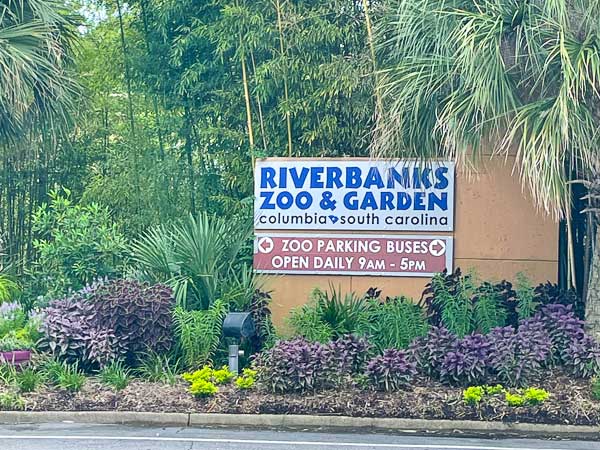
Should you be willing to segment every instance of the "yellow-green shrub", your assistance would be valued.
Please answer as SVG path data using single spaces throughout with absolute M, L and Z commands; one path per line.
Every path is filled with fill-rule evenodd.
M 528 388 L 524 391 L 523 396 L 526 403 L 532 405 L 537 405 L 542 403 L 549 398 L 549 394 L 546 390 L 537 388 Z
M 483 398 L 485 392 L 483 386 L 471 386 L 463 391 L 463 399 L 466 404 L 471 405 L 476 405 L 480 403 Z
M 215 395 L 218 391 L 218 388 L 212 382 L 201 379 L 198 379 L 192 383 L 189 389 L 189 392 L 196 397 L 207 397 Z
M 242 375 L 237 378 L 235 382 L 236 386 L 240 389 L 250 389 L 254 387 L 256 380 L 257 371 L 247 368 L 243 370 Z

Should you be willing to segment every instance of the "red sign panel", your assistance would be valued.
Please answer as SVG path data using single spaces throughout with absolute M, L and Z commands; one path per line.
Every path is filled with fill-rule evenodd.
M 366 235 L 306 235 L 284 234 L 256 234 L 254 249 L 254 269 L 258 273 L 316 274 L 373 275 L 388 276 L 431 276 L 446 269 L 452 271 L 453 242 L 450 236 L 388 236 Z

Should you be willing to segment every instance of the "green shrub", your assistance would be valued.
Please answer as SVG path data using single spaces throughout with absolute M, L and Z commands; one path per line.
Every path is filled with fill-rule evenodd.
M 86 379 L 85 374 L 81 371 L 80 371 L 77 363 L 71 364 L 63 363 L 59 372 L 56 378 L 56 382 L 57 386 L 61 388 L 70 392 L 79 392 L 85 383 Z
M 27 316 L 20 305 L 15 302 L 10 303 L 6 302 L 0 304 L 0 339 L 10 333 L 22 329 L 26 324 L 27 320 Z
M 23 410 L 25 406 L 25 401 L 18 393 L 9 391 L 10 392 L 4 392 L 0 393 L 0 410 Z
M 235 374 L 229 370 L 227 366 L 223 366 L 220 370 L 213 370 L 212 375 L 212 379 L 214 383 L 218 385 L 230 383 L 235 377 Z
M 124 389 L 128 386 L 130 379 L 130 374 L 129 370 L 125 367 L 121 361 L 115 361 L 108 365 L 103 368 L 99 373 L 99 377 L 101 382 L 113 388 L 118 391 Z
M 504 392 L 504 388 L 502 385 L 498 384 L 494 386 L 490 386 L 488 385 L 484 386 L 485 392 L 488 395 L 496 395 L 501 393 Z
M 523 396 L 526 403 L 530 405 L 538 405 L 542 403 L 548 399 L 550 395 L 546 390 L 537 388 L 529 387 L 523 392 Z
M 591 383 L 591 393 L 593 398 L 600 401 L 600 379 L 596 378 L 594 378 Z
M 215 395 L 218 391 L 218 388 L 212 382 L 201 379 L 198 379 L 192 383 L 189 389 L 189 392 L 196 397 L 207 397 Z
M 507 403 L 509 406 L 518 407 L 523 406 L 525 403 L 525 399 L 522 395 L 518 394 L 514 394 L 506 391 L 505 395 L 505 399 Z
M 478 405 L 482 400 L 485 393 L 484 387 L 480 386 L 471 386 L 463 391 L 463 400 L 466 404 L 471 405 Z
M 474 316 L 475 328 L 483 334 L 489 333 L 493 328 L 505 326 L 507 318 L 507 311 L 503 306 L 501 293 L 497 290 L 495 285 L 484 281 L 478 288 L 473 298 L 474 306 Z
M 535 297 L 535 290 L 528 278 L 521 272 L 519 272 L 516 277 L 516 284 L 515 288 L 517 300 L 518 318 L 523 319 L 533 316 L 538 306 Z
M 23 369 L 16 372 L 15 381 L 18 387 L 20 392 L 26 393 L 35 391 L 39 386 L 43 384 L 44 380 L 44 376 L 43 372 L 35 370 L 33 367 L 28 367 Z
M 353 292 L 343 295 L 340 288 L 336 289 L 332 285 L 328 292 L 315 288 L 311 294 L 310 301 L 306 304 L 291 311 L 288 321 L 294 337 L 302 337 L 309 341 L 325 343 L 333 339 L 350 334 L 363 334 L 369 323 L 369 317 L 370 303 L 365 297 L 361 297 Z
M 7 386 L 14 385 L 16 384 L 16 368 L 14 365 L 6 363 L 0 363 L 0 383 L 1 383 Z
M 328 292 L 316 289 L 311 293 L 311 298 L 322 321 L 328 325 L 332 329 L 334 338 L 355 333 L 364 328 L 368 321 L 369 304 L 364 297 L 360 297 L 356 293 L 352 292 L 343 295 L 341 291 L 341 287 L 336 290 L 331 284 Z
M 0 304 L 4 303 L 9 302 L 18 298 L 21 292 L 21 286 L 10 276 L 4 272 L 5 269 L 0 269 Z
M 224 366 L 220 369 L 213 369 L 208 366 L 204 366 L 203 368 L 192 373 L 187 372 L 182 374 L 182 378 L 186 381 L 192 384 L 199 380 L 208 381 L 217 385 L 227 384 L 235 378 L 235 374 L 229 370 L 227 366 Z
M 50 192 L 50 203 L 42 205 L 33 215 L 33 232 L 41 238 L 32 241 L 37 254 L 37 258 L 28 272 L 38 293 L 44 294 L 46 300 L 60 297 L 70 290 L 78 290 L 91 283 L 95 279 L 103 277 L 113 277 L 122 271 L 126 253 L 126 240 L 111 219 L 108 209 L 93 203 L 89 205 L 75 205 L 71 199 L 69 190 L 63 188 L 63 192 L 55 191 Z
M 300 336 L 311 342 L 318 342 L 325 343 L 330 341 L 333 337 L 334 332 L 331 326 L 323 321 L 318 310 L 314 304 L 308 304 L 292 309 L 289 316 L 288 321 L 293 336 Z
M 34 343 L 30 340 L 22 337 L 18 337 L 18 333 L 11 331 L 0 339 L 0 352 L 8 352 L 16 350 L 30 350 L 34 347 Z
M 475 291 L 473 279 L 472 275 L 462 276 L 459 275 L 455 278 L 450 279 L 454 274 L 447 277 L 445 274 L 436 274 L 432 279 L 430 284 L 433 295 L 432 306 L 436 309 L 440 311 L 441 322 L 447 329 L 461 338 L 470 333 L 473 328 L 473 308 L 472 297 Z
M 194 383 L 195 381 L 200 380 L 210 381 L 212 377 L 213 372 L 212 368 L 208 366 L 204 366 L 203 368 L 196 371 L 192 373 L 187 372 L 182 374 L 182 378 L 190 383 Z
M 175 308 L 174 317 L 175 332 L 177 339 L 178 352 L 180 353 L 184 362 L 187 367 L 196 367 L 208 363 L 211 359 L 219 344 L 221 337 L 221 332 L 223 321 L 227 312 L 227 307 L 221 300 L 217 300 L 205 311 L 187 311 L 180 307 Z
M 57 384 L 59 376 L 63 371 L 63 365 L 64 364 L 53 358 L 49 358 L 42 363 L 40 369 L 44 375 L 44 378 L 51 383 Z
M 256 381 L 257 371 L 247 368 L 242 370 L 242 375 L 236 378 L 235 383 L 238 388 L 242 390 L 251 389 L 255 386 Z
M 147 352 L 141 359 L 139 366 L 136 369 L 136 374 L 141 378 L 151 382 L 159 382 L 171 385 L 176 385 L 178 378 L 178 374 L 180 371 L 180 360 L 172 361 L 168 356 L 159 354 L 152 352 Z
M 426 335 L 429 328 L 426 317 L 422 308 L 414 303 L 410 299 L 403 297 L 389 298 L 383 303 L 372 302 L 370 307 L 368 322 L 362 331 L 369 336 L 369 341 L 376 346 L 379 352 L 389 348 L 405 349 L 415 338 Z

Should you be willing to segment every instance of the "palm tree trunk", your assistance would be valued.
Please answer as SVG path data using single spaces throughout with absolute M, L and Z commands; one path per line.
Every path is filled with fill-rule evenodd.
M 600 232 L 596 232 L 595 241 L 591 243 L 592 247 L 592 260 L 591 264 L 587 291 L 585 317 L 587 331 L 591 334 L 598 340 L 600 340 Z

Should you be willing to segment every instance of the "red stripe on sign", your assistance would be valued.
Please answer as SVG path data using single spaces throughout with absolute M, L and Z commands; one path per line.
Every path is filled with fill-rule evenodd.
M 445 269 L 452 270 L 452 239 L 447 236 L 379 236 L 332 235 L 328 236 L 300 235 L 258 234 L 255 242 L 254 267 L 257 272 L 272 273 L 293 273 L 304 274 L 319 273 L 369 275 L 424 276 L 443 271 Z

